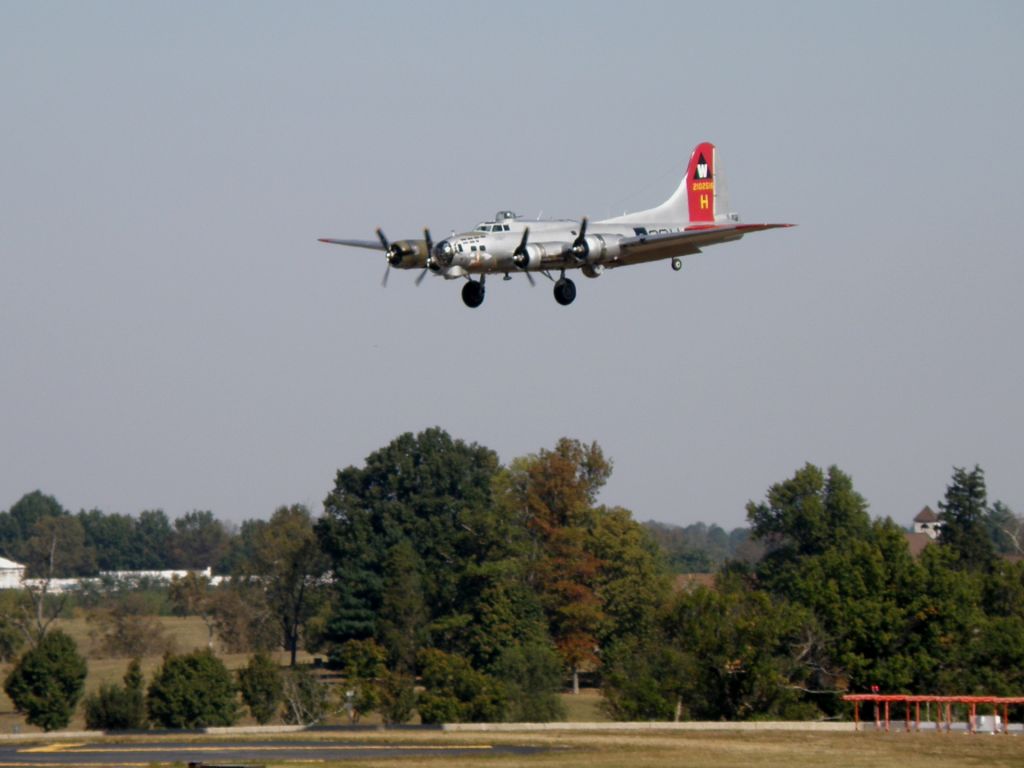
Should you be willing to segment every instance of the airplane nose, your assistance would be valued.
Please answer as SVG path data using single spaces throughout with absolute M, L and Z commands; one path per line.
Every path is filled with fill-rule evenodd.
M 454 253 L 454 249 L 451 243 L 447 240 L 444 240 L 436 245 L 434 255 L 440 262 L 446 266 L 451 264 Z

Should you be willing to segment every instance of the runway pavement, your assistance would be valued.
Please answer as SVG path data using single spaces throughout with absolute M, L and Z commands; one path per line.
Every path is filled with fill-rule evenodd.
M 437 746 L 425 744 L 369 744 L 363 742 L 299 741 L 282 740 L 201 742 L 171 742 L 154 740 L 125 743 L 85 742 L 60 742 L 43 745 L 0 744 L 0 768 L 31 766 L 151 766 L 163 763 L 203 763 L 209 765 L 242 765 L 301 761 L 305 762 L 376 758 L 380 759 L 438 757 L 464 757 L 468 755 L 527 754 L 538 752 L 541 748 L 494 745 L 486 743 Z

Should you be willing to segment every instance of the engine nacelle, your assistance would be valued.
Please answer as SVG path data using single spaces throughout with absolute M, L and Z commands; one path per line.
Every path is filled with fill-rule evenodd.
M 619 255 L 621 236 L 617 235 L 607 235 L 593 234 L 585 237 L 583 241 L 584 247 L 581 253 L 574 251 L 577 260 L 589 264 L 597 264 L 614 259 Z
M 588 263 L 581 266 L 581 271 L 587 278 L 596 278 L 603 274 L 605 267 L 601 264 L 592 264 Z
M 427 266 L 428 256 L 426 240 L 403 240 L 392 243 L 388 258 L 389 262 L 392 266 L 405 269 L 420 268 Z
M 551 242 L 549 243 L 530 243 L 521 251 L 513 255 L 512 259 L 515 266 L 520 269 L 537 269 L 541 268 L 545 260 L 554 260 L 562 257 L 568 248 L 567 244 L 563 242 Z

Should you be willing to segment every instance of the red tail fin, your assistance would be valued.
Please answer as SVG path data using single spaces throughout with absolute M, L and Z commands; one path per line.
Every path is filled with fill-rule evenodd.
M 689 219 L 691 223 L 713 223 L 715 219 L 715 154 L 716 150 L 713 144 L 704 141 L 694 149 L 689 162 L 686 175 Z

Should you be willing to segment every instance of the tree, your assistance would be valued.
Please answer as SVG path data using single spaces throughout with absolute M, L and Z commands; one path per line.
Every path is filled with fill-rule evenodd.
M 110 657 L 140 657 L 169 650 L 171 643 L 158 619 L 152 615 L 145 599 L 137 593 L 129 593 L 119 597 L 107 599 L 104 604 L 90 613 L 87 620 L 96 626 L 91 634 L 97 639 L 103 652 Z
M 177 567 L 193 570 L 202 570 L 206 568 L 216 568 L 227 551 L 229 543 L 229 536 L 222 523 L 213 517 L 213 512 L 194 510 L 175 520 L 169 544 L 172 558 Z
M 604 564 L 589 546 L 589 535 L 596 513 L 593 507 L 598 492 L 611 474 L 611 464 L 596 443 L 587 446 L 576 440 L 561 438 L 553 451 L 542 450 L 537 454 L 513 463 L 510 492 L 524 511 L 526 524 L 533 540 L 534 554 L 531 573 L 556 646 L 572 676 L 574 693 L 578 693 L 580 670 L 598 665 L 598 636 L 606 619 L 601 598 L 596 590 L 599 574 Z
M 193 571 L 188 573 L 184 577 L 173 576 L 169 588 L 169 597 L 176 613 L 183 616 L 196 615 L 201 617 L 207 629 L 207 648 L 212 651 L 216 625 L 216 615 L 214 598 L 209 578 Z
M 330 561 L 336 591 L 334 614 L 326 629 L 327 639 L 339 645 L 347 640 L 379 637 L 379 620 L 387 579 L 388 553 L 405 539 L 410 543 L 420 563 L 421 586 L 431 626 L 436 629 L 435 642 L 450 647 L 464 642 L 469 613 L 478 597 L 462 589 L 462 580 L 468 566 L 501 556 L 505 524 L 494 512 L 491 502 L 491 481 L 499 465 L 493 450 L 455 440 L 442 430 L 434 427 L 414 436 L 408 432 L 367 457 L 364 468 L 350 467 L 338 472 L 333 490 L 325 501 L 325 513 L 315 526 L 320 542 Z
M 955 468 L 951 484 L 947 487 L 945 500 L 939 503 L 939 519 L 942 524 L 939 535 L 939 543 L 952 549 L 958 554 L 961 568 L 969 570 L 990 570 L 995 558 L 995 551 L 987 526 L 988 511 L 986 490 L 983 470 L 978 465 L 970 472 L 962 468 Z
M 82 526 L 76 517 L 66 514 L 59 516 L 47 516 L 40 519 L 33 525 L 30 535 L 23 547 L 23 559 L 26 566 L 26 575 L 35 578 L 86 576 L 96 574 L 95 552 L 85 545 L 85 538 Z
M 641 638 L 622 638 L 606 651 L 602 679 L 603 706 L 615 721 L 680 721 L 685 711 L 684 703 L 692 687 L 690 681 L 698 677 L 696 656 L 681 649 L 660 634 Z
M 94 509 L 89 511 L 80 511 L 76 517 L 83 529 L 85 546 L 94 553 L 96 566 L 101 571 L 114 571 L 143 569 L 146 565 L 141 562 L 136 520 L 129 515 L 113 514 L 105 514 L 100 510 Z
M 329 714 L 330 704 L 328 687 L 322 682 L 306 667 L 292 667 L 285 672 L 283 678 L 283 695 L 285 706 L 284 719 L 287 724 L 308 725 L 316 725 Z
M 84 702 L 86 727 L 90 730 L 105 730 L 109 731 L 130 730 L 140 730 L 146 728 L 146 716 L 142 674 L 138 658 L 132 660 L 124 677 L 122 686 L 106 683 L 96 692 L 87 696 Z
M 248 665 L 238 671 L 239 687 L 243 700 L 258 723 L 262 725 L 271 721 L 280 709 L 283 696 L 283 680 L 280 670 L 270 657 L 264 653 L 257 653 L 251 657 Z
M 799 708 L 804 671 L 791 655 L 804 616 L 783 602 L 773 602 L 766 593 L 749 590 L 740 582 L 719 582 L 716 592 L 702 587 L 692 593 L 679 595 L 666 622 L 667 635 L 672 645 L 687 657 L 682 666 L 690 673 L 682 684 L 681 705 L 696 719 L 744 720 L 759 716 L 785 718 L 806 716 L 807 708 Z
M 1000 555 L 1024 555 L 1024 519 L 1016 515 L 1011 508 L 1001 501 L 996 501 L 988 511 L 986 524 L 995 549 Z
M 137 524 L 139 555 L 137 568 L 161 570 L 171 567 L 170 546 L 172 535 L 171 525 L 165 513 L 161 510 L 146 510 L 140 513 Z
M 417 653 L 427 640 L 428 611 L 424 599 L 419 559 L 411 543 L 406 539 L 399 542 L 389 551 L 385 569 L 378 635 L 383 645 L 388 651 L 391 669 L 411 675 L 415 674 L 415 664 Z
M 260 586 L 265 592 L 268 605 L 280 622 L 284 647 L 291 652 L 291 666 L 295 666 L 298 646 L 303 627 L 318 609 L 321 583 L 327 564 L 315 535 L 312 517 L 308 509 L 302 505 L 277 508 L 267 525 L 250 528 L 251 552 L 241 566 L 251 584 Z
M 66 727 L 82 694 L 87 670 L 86 660 L 78 653 L 74 640 L 58 629 L 45 634 L 34 648 L 30 649 L 17 663 L 6 679 L 4 689 L 18 711 L 25 714 L 27 722 L 49 731 Z
M 820 555 L 838 542 L 863 538 L 868 535 L 870 524 L 866 501 L 854 490 L 851 478 L 833 465 L 828 469 L 827 476 L 817 467 L 807 464 L 790 479 L 769 487 L 766 501 L 759 504 L 747 503 L 747 514 L 754 538 L 766 542 L 768 551 L 758 570 L 762 578 L 779 578 L 787 565 L 803 557 Z
M 341 667 L 345 680 L 342 693 L 344 697 L 343 706 L 347 713 L 351 724 L 358 722 L 361 716 L 378 708 L 380 701 L 380 693 L 376 680 L 386 673 L 387 650 L 371 638 L 366 640 L 350 640 L 343 644 L 340 649 Z
M 25 558 L 24 547 L 26 541 L 31 537 L 36 523 L 48 517 L 60 517 L 66 515 L 66 511 L 54 497 L 37 490 L 23 496 L 10 509 L 7 513 L 0 514 L 0 552 L 15 561 L 24 562 Z
M 610 646 L 623 636 L 643 637 L 655 631 L 658 611 L 667 602 L 670 592 L 670 584 L 666 567 L 653 541 L 645 528 L 636 522 L 629 511 L 620 507 L 597 507 L 586 546 L 602 564 L 595 578 L 595 589 L 601 601 L 606 620 L 598 632 L 599 647 Z M 716 527 L 725 537 L 724 530 Z
M 146 702 L 149 718 L 164 728 L 186 729 L 213 726 L 231 726 L 237 721 L 238 713 L 234 680 L 225 665 L 207 649 L 182 655 L 167 655 L 148 688 Z
M 378 709 L 385 724 L 390 725 L 407 723 L 411 718 L 416 705 L 415 680 L 411 676 L 397 672 L 386 672 L 380 681 Z

